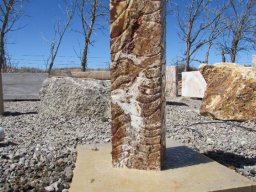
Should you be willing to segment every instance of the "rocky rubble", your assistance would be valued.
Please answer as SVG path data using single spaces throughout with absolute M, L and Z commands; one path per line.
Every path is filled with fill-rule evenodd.
M 85 144 L 110 142 L 110 122 L 107 118 L 102 120 L 97 120 L 93 117 L 76 118 L 68 119 L 64 117 L 54 118 L 43 118 L 38 115 L 38 110 L 39 102 L 8 102 L 6 105 L 6 115 L 0 118 L 0 125 L 6 128 L 6 136 L 4 142 L 0 142 L 0 191 L 64 191 L 69 188 L 70 182 L 72 178 L 76 154 L 76 144 Z
M 105 143 L 110 142 L 111 135 L 110 118 L 99 119 L 92 117 L 79 117 L 75 118 L 55 117 L 48 118 L 42 117 L 38 114 L 40 102 L 35 102 L 5 102 L 6 110 L 5 116 L 0 117 L 0 126 L 5 127 L 5 140 L 0 143 L 0 191 L 32 191 L 36 192 L 45 191 L 68 191 L 72 179 L 76 156 L 76 149 L 77 144 L 82 144 Z M 203 153 L 247 177 L 256 181 L 256 146 L 255 142 L 256 132 L 256 125 L 252 122 L 243 122 L 214 120 L 210 117 L 204 117 L 199 114 L 200 100 L 193 100 L 182 98 L 168 100 L 167 105 L 167 137 L 172 138 L 194 149 Z

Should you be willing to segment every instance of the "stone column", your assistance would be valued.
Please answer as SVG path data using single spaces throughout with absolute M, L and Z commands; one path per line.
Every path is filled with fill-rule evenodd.
M 125 167 L 146 170 L 160 170 L 165 151 L 165 53 L 165 0 L 111 0 L 111 97 L 112 129 L 112 162 L 114 167 Z
M 166 69 L 166 97 L 177 97 L 178 92 L 177 85 L 178 87 L 177 72 L 177 67 L 175 66 L 167 66 Z

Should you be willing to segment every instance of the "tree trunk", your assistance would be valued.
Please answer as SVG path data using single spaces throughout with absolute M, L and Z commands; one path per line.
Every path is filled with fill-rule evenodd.
M 4 45 L 4 34 L 1 33 L 0 36 L 0 72 L 3 72 L 4 70 L 5 60 L 4 56 L 5 58 Z
M 189 71 L 190 58 L 188 57 L 186 57 L 186 60 L 184 70 L 185 72 Z
M 205 61 L 204 62 L 208 64 L 209 62 L 209 56 L 212 45 L 211 41 L 209 44 L 208 42 L 208 46 L 205 57 Z
M 186 48 L 186 52 L 185 65 L 184 70 L 185 72 L 189 71 L 190 63 L 190 45 L 187 40 Z
M 4 41 L 5 31 L 8 24 L 9 16 L 11 10 L 12 10 L 14 2 L 14 0 L 10 0 L 8 3 L 5 1 L 4 0 L 4 4 L 6 7 L 6 12 L 2 21 L 2 26 L 0 26 L 1 30 L 0 31 L 0 115 L 3 115 L 4 111 L 3 93 L 2 76 L 2 72 L 5 68 L 6 63 L 5 56 L 5 52 Z
M 231 56 L 231 63 L 235 63 L 236 61 L 236 54 L 232 49 Z
M 2 73 L 4 66 L 5 61 L 4 56 L 5 58 L 4 49 L 4 45 L 3 38 L 1 35 L 0 40 L 0 115 L 3 115 L 4 113 L 4 108 L 3 93 L 2 77 Z
M 222 62 L 225 63 L 226 62 L 225 53 L 223 49 L 222 48 L 221 54 L 222 58 Z
M 4 64 L 3 53 L 2 55 L 3 50 L 1 44 L 0 46 L 0 115 L 3 115 L 4 113 L 4 105 L 3 96 L 3 92 L 2 77 L 2 72 Z
M 54 62 L 55 61 L 51 61 L 49 65 L 48 72 L 49 76 L 50 75 Z
M 87 60 L 88 46 L 90 44 L 86 43 L 84 48 L 83 51 L 81 62 L 81 69 L 84 73 L 87 67 Z
M 81 70 L 84 72 L 86 70 L 87 66 L 87 61 L 88 49 L 90 42 L 91 37 L 94 27 L 96 16 L 98 0 L 94 0 L 93 3 L 93 5 L 91 13 L 91 19 L 90 24 L 87 31 L 88 32 L 84 31 L 85 37 L 85 43 L 82 56 L 81 63 Z M 83 18 L 82 21 L 83 23 Z
M 2 78 L 2 74 L 0 71 L 0 115 L 3 115 L 4 113 L 4 108 L 3 93 Z

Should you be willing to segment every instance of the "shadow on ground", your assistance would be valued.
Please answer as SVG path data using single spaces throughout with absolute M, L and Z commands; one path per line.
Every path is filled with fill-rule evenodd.
M 166 100 L 166 105 L 170 105 L 181 106 L 190 106 L 186 104 L 181 102 L 167 101 Z
M 0 142 L 0 148 L 2 147 L 15 146 L 19 144 L 9 141 L 7 142 Z
M 196 152 L 188 147 L 184 146 L 178 146 L 176 147 L 171 147 L 166 149 L 166 156 L 165 160 L 163 164 L 163 170 L 173 169 L 177 168 L 190 166 L 207 163 L 212 162 L 212 160 L 197 152 Z
M 199 122 L 188 125 L 188 127 L 198 125 L 209 124 L 213 124 L 224 123 L 228 125 L 230 125 L 234 127 L 240 128 L 250 132 L 256 132 L 256 130 L 252 128 L 239 125 L 234 122 L 238 122 L 236 121 L 230 121 L 232 120 L 226 121 L 221 121 L 217 120 L 215 121 Z
M 10 112 L 6 111 L 5 113 L 4 111 L 4 116 L 16 116 L 25 115 L 38 114 L 38 112 L 27 112 L 23 113 L 19 112 Z
M 238 168 L 242 168 L 245 166 L 251 166 L 256 164 L 256 158 L 247 158 L 241 155 L 234 154 L 232 153 L 226 152 L 219 150 L 215 151 L 209 151 L 206 153 L 203 154 L 210 158 L 216 161 L 221 164 L 226 166 L 232 169 Z

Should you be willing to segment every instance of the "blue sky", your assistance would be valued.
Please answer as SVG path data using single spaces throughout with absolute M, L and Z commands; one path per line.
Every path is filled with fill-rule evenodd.
M 25 25 L 27 26 L 21 30 L 10 33 L 8 37 L 8 52 L 12 59 L 13 65 L 19 67 L 23 66 L 32 67 L 46 68 L 46 61 L 49 55 L 50 43 L 53 36 L 53 26 L 56 20 L 64 17 L 63 10 L 59 7 L 61 0 L 31 0 L 28 4 L 24 5 L 24 11 L 28 16 L 24 17 L 17 23 L 17 27 Z M 59 51 L 56 62 L 54 67 L 80 67 L 80 63 L 77 54 L 82 48 L 83 43 L 82 36 L 71 29 L 77 29 L 81 26 L 77 17 L 72 22 L 69 30 L 64 37 L 64 39 Z M 92 35 L 95 42 L 94 46 L 89 48 L 88 65 L 91 68 L 107 68 L 110 62 L 109 27 L 108 22 L 100 21 L 105 27 L 105 32 L 97 31 Z M 167 64 L 174 63 L 183 53 L 183 44 L 179 39 L 177 33 L 178 28 L 176 19 L 174 15 L 167 15 L 167 28 L 166 41 L 167 45 L 166 50 L 166 60 Z M 237 63 L 250 64 L 252 52 L 248 52 L 240 54 L 237 60 Z M 215 50 L 212 50 L 210 57 L 210 63 L 219 62 L 221 58 Z M 197 53 L 197 57 L 204 57 L 204 50 Z M 197 66 L 196 62 L 194 65 Z

